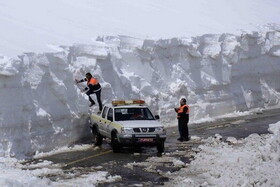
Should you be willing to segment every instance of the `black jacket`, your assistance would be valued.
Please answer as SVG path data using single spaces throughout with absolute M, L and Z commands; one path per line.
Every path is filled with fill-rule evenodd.
M 189 111 L 188 107 L 184 107 L 183 112 L 178 113 L 178 109 L 175 109 L 175 110 L 178 114 L 177 115 L 178 121 L 184 123 L 188 123 L 189 121 L 189 114 L 187 114 L 188 109 Z
M 84 88 L 86 89 L 84 89 L 85 91 L 96 92 L 100 90 L 101 90 L 101 86 L 98 82 L 96 85 L 90 84 L 86 85 L 88 86 Z M 87 81 L 86 77 L 85 79 L 81 79 L 80 82 L 87 82 Z

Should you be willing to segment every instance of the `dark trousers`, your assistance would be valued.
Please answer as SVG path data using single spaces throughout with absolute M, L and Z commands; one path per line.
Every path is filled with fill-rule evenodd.
M 178 128 L 180 136 L 181 139 L 188 140 L 189 138 L 188 122 L 188 121 L 187 119 L 181 120 L 179 118 L 178 123 Z
M 101 94 L 101 88 L 100 90 L 96 92 L 89 90 L 85 93 L 88 95 L 89 99 L 90 102 L 94 104 L 95 104 L 94 100 L 92 99 L 90 95 L 94 93 L 96 94 L 97 99 L 99 106 L 99 111 L 103 110 L 102 109 Z

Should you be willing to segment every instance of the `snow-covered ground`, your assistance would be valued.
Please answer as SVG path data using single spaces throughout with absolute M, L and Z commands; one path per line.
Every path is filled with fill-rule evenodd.
M 55 164 L 49 161 L 43 161 L 36 164 L 24 164 L 24 165 L 17 160 L 13 158 L 0 158 L 0 186 L 10 187 L 11 186 L 27 186 L 32 187 L 43 186 L 41 187 L 50 186 L 94 186 L 99 183 L 110 182 L 121 180 L 121 176 L 113 176 L 109 175 L 107 171 L 102 171 L 102 168 L 97 167 L 91 169 L 96 171 L 89 174 L 82 174 L 64 173 L 62 169 L 61 170 L 61 165 Z M 56 181 L 52 181 L 46 177 L 50 176 L 54 176 L 59 175 L 64 177 L 67 179 L 61 179 Z
M 15 158 L 31 158 L 39 152 L 50 151 L 73 143 L 90 135 L 88 128 L 88 101 L 86 96 L 80 92 L 80 86 L 74 84 L 74 78 L 82 78 L 86 72 L 91 72 L 100 80 L 102 87 L 102 101 L 107 103 L 114 99 L 129 99 L 138 98 L 145 99 L 155 114 L 160 114 L 162 123 L 167 126 L 176 124 L 173 110 L 181 97 L 186 97 L 191 109 L 191 122 L 213 119 L 226 115 L 269 107 L 279 107 L 280 93 L 279 77 L 280 73 L 280 8 L 280 0 L 240 0 L 230 1 L 218 0 L 208 1 L 204 0 L 174 1 L 145 0 L 141 1 L 127 0 L 112 1 L 70 0 L 28 1 L 11 0 L 0 3 L 0 40 L 0 151 L 1 165 L 0 185 L 38 184 L 55 185 L 47 179 L 40 180 L 34 171 L 20 171 L 21 166 Z M 220 180 L 211 170 L 205 170 L 209 180 L 205 186 Z M 227 152 L 231 147 L 219 142 L 213 151 Z M 200 179 L 181 179 L 182 184 L 198 184 Z M 106 172 L 97 174 L 105 180 L 119 180 L 118 176 L 108 177 Z M 277 135 L 268 135 L 260 138 L 267 143 Z M 240 146 L 245 146 L 244 151 L 251 152 L 247 145 L 248 137 Z M 202 147 L 201 156 L 209 154 L 207 147 Z M 249 155 L 252 160 L 259 155 Z M 192 168 L 200 165 L 194 161 Z M 90 181 L 95 184 L 95 175 Z M 243 150 L 236 147 L 237 152 Z M 279 146 L 276 150 L 279 156 Z
M 221 136 L 217 134 L 216 136 L 200 140 L 205 143 L 194 150 L 199 153 L 195 154 L 189 150 L 178 152 L 165 153 L 162 157 L 150 157 L 144 162 L 136 162 L 130 163 L 125 166 L 128 170 L 141 165 L 146 171 L 159 173 L 163 176 L 172 179 L 164 185 L 167 186 L 188 186 L 192 187 L 201 186 L 272 186 L 279 186 L 280 170 L 280 122 L 270 125 L 269 130 L 272 134 L 262 135 L 252 134 L 247 138 L 238 140 L 229 136 L 225 142 L 221 140 Z M 0 185 L 3 186 L 64 186 L 92 186 L 106 182 L 112 182 L 122 180 L 122 176 L 112 176 L 101 167 L 92 168 L 92 172 L 85 174 L 64 173 L 61 165 L 55 164 L 49 161 L 42 161 L 36 164 L 23 164 L 19 161 L 13 158 L 0 158 Z M 163 172 L 159 170 L 155 170 L 154 166 L 164 163 L 172 163 L 173 167 L 183 168 L 178 171 L 173 173 L 169 172 Z M 76 146 L 72 148 L 65 148 L 47 153 L 39 153 L 36 158 L 60 152 L 64 152 L 76 150 L 85 150 L 93 147 L 85 146 Z M 183 156 L 190 155 L 194 155 L 194 160 L 189 164 L 182 162 L 173 156 L 178 154 Z M 52 181 L 46 176 L 58 175 L 64 178 L 56 181 Z M 192 139 L 200 139 L 197 137 L 192 137 Z

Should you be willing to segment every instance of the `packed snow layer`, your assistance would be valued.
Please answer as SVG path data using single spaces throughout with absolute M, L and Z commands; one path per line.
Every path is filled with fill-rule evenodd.
M 98 35 L 127 35 L 142 38 L 157 38 L 186 37 L 211 33 L 220 34 L 225 32 L 239 34 L 244 30 L 254 30 L 258 27 L 263 27 L 263 25 L 273 23 L 280 24 L 280 0 L 259 0 L 255 1 L 249 0 L 213 0 L 209 1 L 203 0 L 143 0 L 139 1 L 135 0 L 105 0 L 101 1 L 87 0 L 50 0 L 46 1 L 30 0 L 10 0 L 0 2 L 0 22 L 1 26 L 0 33 L 0 54 L 13 57 L 24 52 L 39 52 L 54 51 L 53 45 L 71 45 L 74 43 L 91 43 Z
M 107 171 L 102 171 L 102 167 L 92 167 L 90 172 L 80 172 L 74 173 L 70 172 L 66 172 L 61 169 L 62 165 L 56 164 L 49 161 L 43 161 L 36 164 L 31 163 L 27 164 L 23 164 L 18 160 L 14 158 L 6 158 L 0 157 L 0 186 L 10 187 L 11 186 L 24 186 L 35 187 L 39 186 L 44 187 L 78 186 L 92 187 L 102 183 L 108 182 L 112 182 L 121 180 L 121 177 L 117 175 L 113 176 L 109 175 Z M 53 181 L 48 178 L 50 176 L 58 176 L 59 176 L 57 180 Z M 80 168 L 73 168 L 77 171 Z
M 190 38 L 175 38 L 163 40 L 144 40 L 123 36 L 115 36 L 99 37 L 93 45 L 79 44 L 71 46 L 60 46 L 60 52 L 39 54 L 29 53 L 21 55 L 18 59 L 0 58 L 0 96 L 1 100 L 0 111 L 0 155 L 32 155 L 37 151 L 49 151 L 54 148 L 70 144 L 84 137 L 88 137 L 90 133 L 88 126 L 88 97 L 79 91 L 84 85 L 75 85 L 74 80 L 82 78 L 86 72 L 92 72 L 102 85 L 102 97 L 103 103 L 109 103 L 113 99 L 145 99 L 154 113 L 161 115 L 161 120 L 165 125 L 174 124 L 175 118 L 174 107 L 177 107 L 180 97 L 186 97 L 191 109 L 191 122 L 205 118 L 211 118 L 238 111 L 247 111 L 252 109 L 279 105 L 280 93 L 279 75 L 280 71 L 280 31 L 270 31 L 265 33 L 258 32 L 248 33 L 238 36 L 229 34 L 215 35 L 211 34 Z
M 280 184 L 279 177 L 280 179 L 280 122 L 270 125 L 268 130 L 273 134 L 264 135 L 252 134 L 248 137 L 237 141 L 236 139 L 232 138 L 226 142 L 222 142 L 220 138 L 211 137 L 205 140 L 205 145 L 199 146 L 200 152 L 195 157 L 193 161 L 186 168 L 182 169 L 178 172 L 173 173 L 170 177 L 174 177 L 172 181 L 166 184 L 166 186 L 191 186 L 215 186 L 219 187 L 228 186 L 279 186 Z

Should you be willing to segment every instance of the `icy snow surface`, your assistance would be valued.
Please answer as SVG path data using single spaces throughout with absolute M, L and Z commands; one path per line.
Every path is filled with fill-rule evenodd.
M 60 165 L 56 165 L 49 161 L 44 161 L 36 164 L 32 164 L 24 165 L 14 158 L 0 158 L 0 186 L 10 187 L 11 186 L 27 186 L 32 187 L 43 186 L 41 187 L 54 186 L 80 186 L 91 187 L 104 182 L 112 182 L 116 181 L 121 180 L 121 176 L 111 176 L 105 171 L 98 171 L 103 168 L 92 168 L 97 170 L 88 174 L 80 174 L 64 173 Z M 52 181 L 46 176 L 59 175 L 67 179 L 62 179 L 58 181 Z

